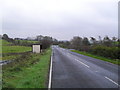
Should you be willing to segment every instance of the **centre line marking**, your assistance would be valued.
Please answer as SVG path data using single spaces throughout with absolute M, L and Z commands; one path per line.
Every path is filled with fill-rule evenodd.
M 111 79 L 105 76 L 105 78 L 117 85 L 119 86 L 120 85 Z
M 79 62 L 85 66 L 89 68 L 91 67 L 82 62 L 76 59 L 75 60 Z

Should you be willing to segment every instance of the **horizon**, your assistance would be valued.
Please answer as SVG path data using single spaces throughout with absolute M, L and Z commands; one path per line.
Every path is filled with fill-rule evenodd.
M 20 39 L 27 39 L 27 38 L 30 38 L 34 40 L 38 36 L 41 34 L 31 37 L 29 35 L 28 37 L 10 37 L 9 34 L 7 34 L 9 38 L 13 38 L 14 40 L 15 38 L 20 38 Z M 73 39 L 73 37 L 76 37 L 76 36 L 73 36 L 73 37 L 72 36 L 70 40 L 65 40 L 65 39 L 64 40 L 59 40 L 59 39 L 53 37 L 48 35 L 41 35 L 45 37 L 45 36 L 52 37 L 53 39 L 57 39 L 58 41 L 69 41 Z M 107 35 L 103 37 L 100 36 L 101 37 L 101 39 L 104 39 L 104 37 L 108 36 L 111 39 L 116 36 L 110 37 Z M 96 38 L 96 37 L 93 37 L 93 38 L 95 38 L 97 41 L 99 40 L 99 36 Z M 78 37 L 81 37 L 83 39 L 84 37 L 81 36 L 78 36 Z M 90 40 L 90 37 L 87 37 L 89 41 Z M 119 37 L 116 37 L 117 39 L 119 39 Z M 4 33 L 5 35 L 6 33 Z M 2 36 L 3 36 L 3 33 Z M 92 36 L 91 36 L 92 37 Z

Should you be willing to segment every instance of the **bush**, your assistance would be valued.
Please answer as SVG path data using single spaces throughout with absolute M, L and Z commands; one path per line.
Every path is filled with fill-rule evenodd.
M 112 47 L 100 46 L 96 46 L 92 48 L 92 53 L 97 55 L 106 57 L 114 59 L 120 59 L 120 55 L 119 57 L 120 53 L 120 48 L 116 47 Z

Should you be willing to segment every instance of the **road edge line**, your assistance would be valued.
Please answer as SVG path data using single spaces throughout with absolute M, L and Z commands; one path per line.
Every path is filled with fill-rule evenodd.
M 50 68 L 49 73 L 49 77 L 48 90 L 52 89 L 51 88 L 51 84 L 52 76 L 52 61 L 53 53 L 52 51 L 51 57 Z

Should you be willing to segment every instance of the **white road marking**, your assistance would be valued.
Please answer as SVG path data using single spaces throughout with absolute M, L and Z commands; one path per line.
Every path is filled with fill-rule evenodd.
M 75 60 L 79 62 L 85 66 L 89 68 L 91 67 L 86 64 L 76 59 Z
M 91 67 L 77 59 L 74 59 L 79 62 L 85 66 L 89 68 Z M 74 57 L 74 55 L 72 55 L 69 53 L 67 53 L 67 56 L 72 57 Z M 75 58 L 76 58 L 76 57 L 75 56 Z
M 85 66 L 89 68 L 91 67 L 77 59 L 74 59 L 79 62 Z M 73 55 L 69 54 L 71 53 L 66 53 L 67 56 L 72 58 L 73 57 L 75 56 Z M 75 58 L 76 58 L 77 57 L 75 57 Z
M 53 54 L 52 52 L 51 59 L 50 68 L 49 77 L 48 90 L 50 90 L 51 86 L 51 82 L 52 78 L 51 80 L 52 76 L 52 60 Z
M 105 76 L 105 78 L 112 82 L 113 83 L 119 86 L 120 85 L 111 79 Z

